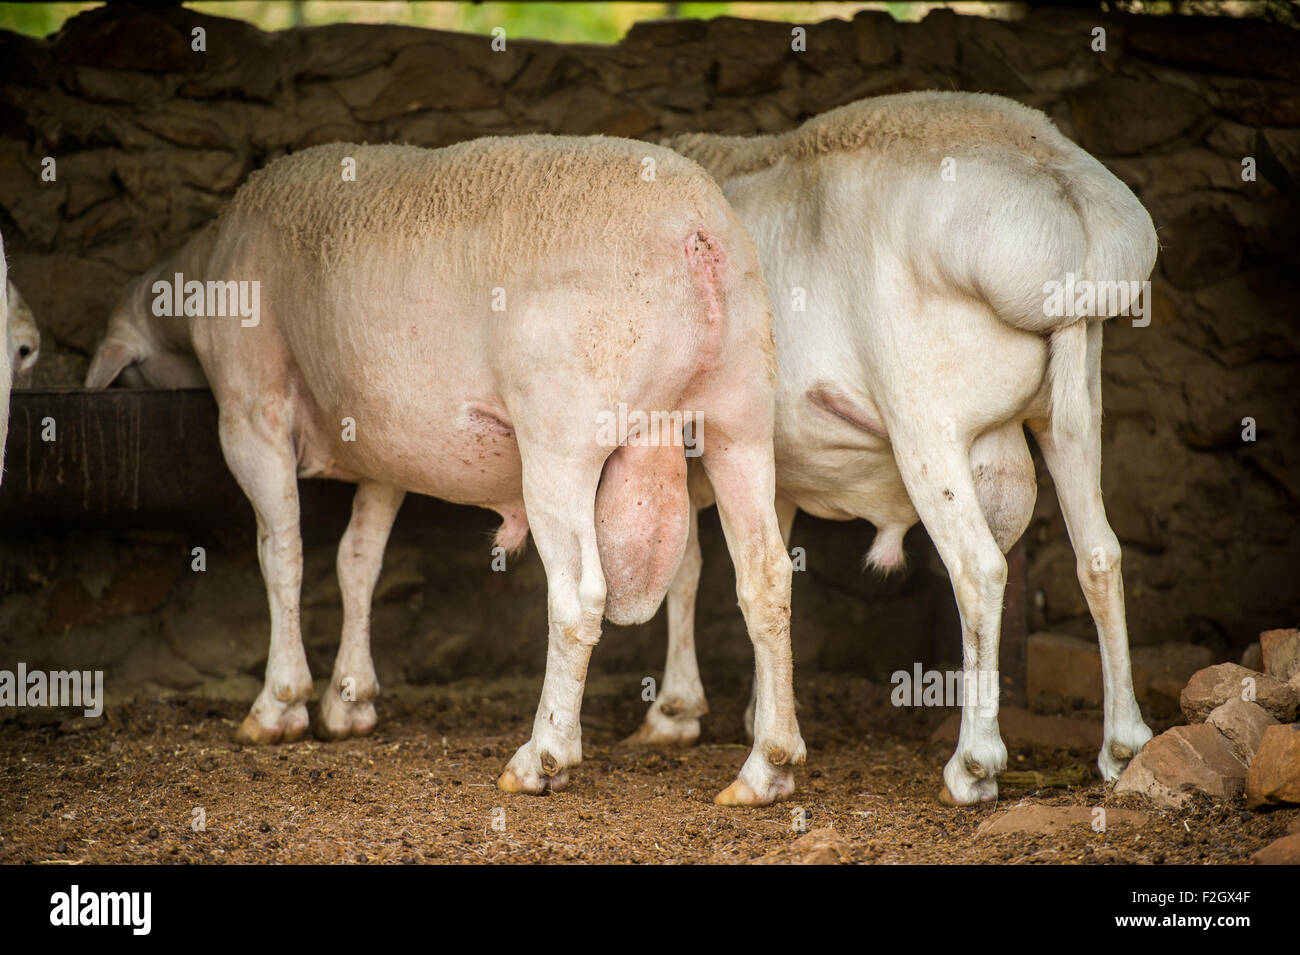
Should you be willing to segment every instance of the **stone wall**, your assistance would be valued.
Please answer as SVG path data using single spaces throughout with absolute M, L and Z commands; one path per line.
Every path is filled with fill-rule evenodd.
M 790 25 L 731 20 L 640 23 L 618 46 L 567 46 L 511 39 L 505 52 L 491 52 L 488 38 L 406 28 L 342 25 L 265 34 L 246 24 L 183 10 L 113 7 L 82 14 L 45 42 L 0 32 L 0 222 L 15 279 L 46 328 L 46 354 L 36 385 L 75 385 L 119 288 L 210 219 L 250 171 L 286 152 L 334 140 L 443 145 L 482 135 L 526 132 L 601 133 L 651 139 L 689 129 L 738 134 L 786 130 L 808 116 L 868 95 L 932 88 L 999 92 L 1040 108 L 1133 187 L 1156 221 L 1162 244 L 1150 327 L 1111 322 L 1104 361 L 1105 437 L 1103 480 L 1114 525 L 1125 546 L 1125 577 L 1133 642 L 1196 639 L 1225 656 L 1264 629 L 1300 618 L 1300 416 L 1296 415 L 1300 105 L 1300 40 L 1286 28 L 1224 19 L 1113 17 L 1052 8 L 1013 23 L 935 12 L 916 25 L 873 14 L 808 26 L 805 52 L 792 51 Z M 922 583 L 877 586 L 858 575 L 855 558 L 871 539 L 864 525 L 834 528 L 804 517 L 799 524 L 812 569 L 822 560 L 815 609 L 805 604 L 800 656 L 811 665 L 891 669 L 899 631 L 938 627 L 932 607 L 882 612 L 878 599 L 918 594 L 929 604 L 951 600 L 919 530 L 908 539 Z M 1046 476 L 1029 536 L 1031 626 L 1087 634 L 1091 629 L 1061 519 Z M 35 639 L 28 610 L 46 620 L 58 576 L 73 572 L 52 555 L 85 548 L 75 537 L 44 542 L 52 562 L 38 573 L 10 541 L 0 579 L 12 592 L 0 622 Z M 732 639 L 742 639 L 727 576 L 707 580 Z M 535 671 L 541 648 L 531 645 L 495 662 Z M 57 161 L 55 182 L 39 178 L 44 157 Z M 1244 417 L 1257 421 L 1258 440 L 1242 441 Z M 436 557 L 424 556 L 424 581 L 440 574 Z M 194 28 L 205 30 L 205 51 L 190 48 Z M 1095 27 L 1105 28 L 1106 50 L 1093 50 Z M 1246 156 L 1259 172 L 1253 182 L 1241 178 Z M 418 638 L 418 625 L 404 617 L 402 630 Z M 712 535 L 712 563 L 726 560 Z M 117 555 L 138 553 L 119 540 Z M 904 660 L 917 658 L 909 636 Z

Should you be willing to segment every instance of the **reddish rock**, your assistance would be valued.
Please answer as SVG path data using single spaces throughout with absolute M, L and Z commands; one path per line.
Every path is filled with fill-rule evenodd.
M 1280 680 L 1294 682 L 1300 679 L 1300 629 L 1277 629 L 1260 633 L 1260 644 L 1263 667 L 1263 672 Z
M 1051 633 L 1035 633 L 1028 638 L 1027 665 L 1027 691 L 1031 699 L 1052 693 L 1066 700 L 1079 700 L 1095 705 L 1103 703 L 1103 687 L 1099 648 L 1096 640 Z M 1159 701 L 1176 703 L 1182 687 L 1195 672 L 1212 664 L 1213 656 L 1208 648 L 1189 643 L 1169 642 L 1154 646 L 1134 648 L 1132 652 L 1132 670 L 1135 695 L 1140 702 Z
M 846 863 L 851 860 L 850 843 L 844 836 L 830 828 L 819 828 L 806 833 L 788 845 L 775 849 L 759 860 L 759 864 L 814 865 L 832 865 Z
M 992 836 L 1016 833 L 1023 834 L 1056 834 L 1069 827 L 1078 826 L 1092 828 L 1098 820 L 1107 829 L 1117 826 L 1143 828 L 1149 820 L 1148 813 L 1132 810 L 1078 806 L 1063 807 L 1022 804 L 986 819 L 980 824 L 976 832 L 977 837 Z M 1095 808 L 1104 808 L 1104 817 L 1096 813 Z
M 1252 863 L 1266 865 L 1300 865 L 1300 832 L 1280 838 L 1259 850 L 1251 856 Z
M 1103 691 L 1099 652 L 1096 641 L 1087 641 L 1072 636 L 1049 633 L 1035 633 L 1028 637 L 1027 660 L 1027 690 L 1030 700 L 1055 693 L 1066 700 L 1081 700 L 1095 704 L 1101 703 Z
M 1211 665 L 1214 660 L 1213 652 L 1207 647 L 1186 642 L 1172 641 L 1152 646 L 1134 647 L 1131 653 L 1135 693 L 1139 702 L 1146 702 L 1162 695 L 1176 704 L 1182 687 L 1199 670 Z M 1172 686 L 1178 687 L 1170 693 Z
M 1265 731 L 1246 778 L 1247 803 L 1252 808 L 1266 808 L 1288 805 L 1300 805 L 1300 724 L 1270 726 Z
M 1157 805 L 1174 808 L 1182 805 L 1195 793 L 1202 793 L 1216 799 L 1226 799 L 1240 793 L 1244 787 L 1247 768 L 1221 733 L 1208 723 L 1189 726 L 1177 726 L 1154 738 L 1132 759 L 1116 784 L 1115 793 L 1133 792 L 1145 796 Z
M 1256 702 L 1279 721 L 1288 723 L 1294 720 L 1300 700 L 1300 692 L 1276 678 L 1249 670 L 1236 664 L 1224 663 L 1198 671 L 1183 690 L 1180 699 L 1181 708 L 1189 722 L 1202 723 L 1214 709 L 1231 699 L 1241 699 Z
M 1214 709 L 1206 721 L 1221 732 L 1240 759 L 1249 767 L 1267 728 L 1278 723 L 1267 711 L 1255 703 L 1232 699 Z

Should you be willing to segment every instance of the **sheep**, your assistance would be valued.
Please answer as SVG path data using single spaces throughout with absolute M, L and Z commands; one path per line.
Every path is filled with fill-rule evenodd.
M 954 92 L 918 92 L 863 100 L 826 113 L 785 134 L 747 138 L 685 133 L 665 143 L 699 162 L 718 180 L 757 244 L 774 303 L 779 364 L 776 435 L 778 511 L 786 541 L 797 509 L 828 519 L 866 518 L 878 529 L 865 562 L 886 573 L 902 565 L 904 533 L 920 519 L 949 571 L 962 622 L 966 692 L 956 752 L 945 767 L 940 799 L 960 806 L 994 799 L 1007 754 L 997 726 L 997 653 L 1006 569 L 1004 555 L 1029 524 L 1037 487 L 1023 426 L 1032 430 L 1054 480 L 1077 560 L 1077 574 L 1099 633 L 1105 685 L 1105 730 L 1098 768 L 1111 781 L 1151 736 L 1133 695 L 1118 542 L 1106 519 L 1100 486 L 1100 361 L 1102 326 L 1114 305 L 1091 315 L 1055 314 L 1046 301 L 1063 282 L 1140 283 L 1153 269 L 1158 244 L 1150 217 L 1130 190 L 1037 111 L 1002 97 Z M 694 743 L 706 702 L 694 655 L 693 610 L 701 565 L 693 513 L 687 554 L 668 594 L 669 644 L 663 687 L 633 743 Z M 707 507 L 707 484 L 692 503 Z
M 602 420 L 622 407 L 695 416 L 701 464 L 712 484 L 737 572 L 737 593 L 754 643 L 758 679 L 754 749 L 718 803 L 758 805 L 789 796 L 806 751 L 794 715 L 788 609 L 791 569 L 776 517 L 772 435 L 776 370 L 770 311 L 755 248 L 716 185 L 696 164 L 664 148 L 619 139 L 525 136 L 475 140 L 435 151 L 407 146 L 331 144 L 281 158 L 251 176 L 217 218 L 173 258 L 138 278 L 123 294 L 87 375 L 87 388 L 104 387 L 126 372 L 153 386 L 209 382 L 218 403 L 220 439 L 227 462 L 254 506 L 272 624 L 265 686 L 238 732 L 243 743 L 289 742 L 305 735 L 312 684 L 298 626 L 302 564 L 296 477 L 327 477 L 358 483 L 351 520 L 337 552 L 344 616 L 341 646 L 315 729 L 333 740 L 371 732 L 378 686 L 369 652 L 369 604 L 395 514 L 408 490 L 495 510 L 503 519 L 497 543 L 514 550 L 530 531 L 548 576 L 549 640 L 545 679 L 532 733 L 497 779 L 502 791 L 536 793 L 561 789 L 581 757 L 579 713 L 587 665 L 603 621 L 642 622 L 656 611 L 684 552 L 689 506 L 682 434 L 654 447 L 633 434 L 617 444 L 602 438 Z M 229 291 L 225 317 L 204 316 L 214 283 Z
M 8 310 L 8 323 L 5 334 L 7 350 L 9 356 L 13 387 L 20 388 L 30 386 L 33 370 L 39 358 L 41 338 L 32 311 L 11 280 L 7 284 Z
M 7 262 L 4 252 L 3 236 L 0 236 L 0 332 L 4 335 L 7 345 L 0 359 L 0 483 L 3 483 L 5 447 L 7 439 L 12 372 L 13 364 L 9 344 L 9 291 L 11 287 L 7 277 Z

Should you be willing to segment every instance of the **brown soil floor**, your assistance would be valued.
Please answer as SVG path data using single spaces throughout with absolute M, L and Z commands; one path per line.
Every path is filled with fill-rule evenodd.
M 27 711 L 0 729 L 0 863 L 238 863 L 601 862 L 653 863 L 787 861 L 799 857 L 791 810 L 802 809 L 809 828 L 831 827 L 847 839 L 847 855 L 860 863 L 1235 863 L 1284 833 L 1300 810 L 1250 813 L 1242 801 L 1154 813 L 1147 827 L 1095 833 L 1081 826 L 1053 836 L 1009 835 L 976 839 L 975 828 L 997 808 L 951 809 L 935 800 L 949 747 L 927 741 L 943 711 L 896 710 L 887 704 L 887 688 L 849 677 L 816 676 L 800 680 L 800 722 L 810 753 L 794 801 L 753 811 L 718 808 L 711 798 L 732 780 L 746 753 L 739 715 L 743 693 L 716 694 L 700 746 L 678 751 L 635 750 L 617 744 L 640 720 L 639 677 L 605 678 L 606 692 L 590 693 L 584 712 L 585 762 L 571 773 L 568 790 L 541 798 L 501 795 L 492 783 L 530 726 L 536 689 L 462 686 L 433 698 L 381 700 L 379 728 L 371 738 L 332 743 L 310 741 L 270 748 L 240 748 L 231 740 L 246 703 L 211 699 L 143 700 L 110 708 L 97 724 L 49 711 Z M 1109 795 L 1092 770 L 1094 782 L 1082 787 L 1036 791 L 1003 787 L 999 808 L 1017 804 L 1148 807 Z M 1011 747 L 1010 768 L 1056 770 L 1094 762 L 1095 753 Z M 195 808 L 205 811 L 206 831 L 192 829 Z

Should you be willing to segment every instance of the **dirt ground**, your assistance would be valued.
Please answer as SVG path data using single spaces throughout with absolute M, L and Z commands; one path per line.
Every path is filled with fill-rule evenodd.
M 544 797 L 503 796 L 492 783 L 529 728 L 537 686 L 465 683 L 432 691 L 390 694 L 379 702 L 381 725 L 371 738 L 331 743 L 310 741 L 270 748 L 240 748 L 232 739 L 247 700 L 180 697 L 116 705 L 94 722 L 55 711 L 26 711 L 0 728 L 0 863 L 536 863 L 540 862 L 691 863 L 787 862 L 801 859 L 796 813 L 809 829 L 832 828 L 843 837 L 842 857 L 864 863 L 1236 863 L 1286 831 L 1300 810 L 1251 814 L 1240 799 L 1226 805 L 1197 804 L 1180 811 L 1154 811 L 1144 828 L 1113 827 L 1100 834 L 1080 825 L 1061 834 L 975 837 L 981 820 L 1023 800 L 1037 805 L 1150 808 L 1109 795 L 1092 768 L 1091 784 L 1039 791 L 1003 786 L 999 806 L 952 810 L 935 800 L 949 746 L 928 741 L 930 730 L 948 711 L 897 710 L 888 704 L 888 687 L 845 676 L 810 676 L 799 681 L 800 722 L 810 753 L 794 801 L 756 810 L 719 809 L 711 798 L 732 780 L 746 753 L 741 722 L 742 688 L 714 692 L 700 746 L 673 752 L 620 747 L 619 742 L 640 720 L 639 677 L 602 677 L 590 689 L 584 712 L 585 762 L 570 774 L 570 788 Z M 1095 752 L 1010 747 L 1010 768 L 1050 771 L 1094 763 Z

